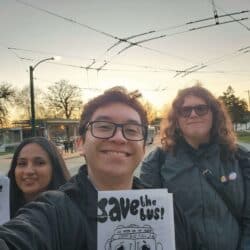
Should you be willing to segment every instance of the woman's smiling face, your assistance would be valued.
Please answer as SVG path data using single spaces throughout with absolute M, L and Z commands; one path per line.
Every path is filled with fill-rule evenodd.
M 52 178 L 52 167 L 51 162 L 47 153 L 41 146 L 35 143 L 31 143 L 24 146 L 20 152 L 17 160 L 17 164 L 15 170 L 15 177 L 16 183 L 19 188 L 23 193 L 24 197 L 26 201 L 34 200 L 38 194 L 46 190 L 47 189 Z

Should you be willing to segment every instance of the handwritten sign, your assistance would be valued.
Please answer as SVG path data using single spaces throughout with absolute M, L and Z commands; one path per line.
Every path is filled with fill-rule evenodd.
M 6 222 L 10 219 L 10 214 L 9 197 L 9 181 L 8 177 L 0 175 L 0 225 Z
M 102 191 L 98 191 L 98 212 L 97 235 L 97 245 L 98 250 L 123 250 L 127 249 L 132 250 L 175 250 L 174 222 L 173 211 L 173 205 L 172 194 L 169 194 L 166 189 L 144 189 L 142 190 Z

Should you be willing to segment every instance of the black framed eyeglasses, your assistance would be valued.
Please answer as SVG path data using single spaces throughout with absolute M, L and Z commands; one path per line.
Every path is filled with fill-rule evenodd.
M 140 124 L 132 123 L 128 123 L 120 124 L 112 122 L 106 121 L 92 121 L 87 123 L 86 128 L 87 129 L 91 128 L 90 129 L 90 131 L 93 137 L 101 139 L 107 139 L 112 138 L 115 134 L 118 127 L 122 128 L 122 133 L 124 138 L 131 141 L 138 141 L 145 140 L 145 139 L 147 135 L 147 127 Z
M 209 106 L 205 104 L 199 104 L 201 105 L 189 106 L 184 106 L 180 108 L 179 107 L 178 114 L 181 116 L 185 118 L 190 117 L 190 116 L 192 112 L 193 109 L 196 114 L 196 115 L 201 116 L 203 116 L 207 114 L 209 110 Z

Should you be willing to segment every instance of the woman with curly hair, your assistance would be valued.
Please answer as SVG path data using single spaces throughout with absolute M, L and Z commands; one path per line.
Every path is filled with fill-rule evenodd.
M 44 191 L 56 189 L 67 181 L 71 177 L 62 157 L 54 144 L 50 141 L 43 137 L 34 137 L 23 140 L 16 149 L 13 156 L 8 176 L 10 180 L 10 213 L 11 219 L 16 214 L 17 210 L 26 204 L 27 202 L 35 200 L 40 193 Z
M 227 249 L 228 250 L 236 250 L 241 245 L 242 249 L 250 249 L 243 246 L 249 238 L 245 237 L 249 232 L 249 224 L 247 218 L 250 218 L 249 208 L 245 190 L 248 185 L 243 177 L 237 154 L 239 150 L 237 144 L 231 120 L 223 104 L 217 99 L 206 89 L 198 85 L 180 90 L 177 96 L 172 103 L 172 107 L 162 125 L 162 147 L 155 150 L 143 161 L 140 176 L 143 182 L 157 188 L 163 187 L 168 188 L 168 191 L 174 194 L 174 198 L 180 205 L 185 213 L 192 228 L 191 233 L 195 240 L 196 249 L 217 250 Z M 249 159 L 243 163 L 250 168 Z M 246 202 L 248 207 L 243 207 Z

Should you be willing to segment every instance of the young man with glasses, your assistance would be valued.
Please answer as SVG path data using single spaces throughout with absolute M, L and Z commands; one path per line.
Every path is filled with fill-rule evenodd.
M 179 91 L 177 96 L 172 103 L 172 107 L 167 115 L 166 123 L 162 129 L 162 149 L 158 149 L 153 152 L 143 161 L 140 177 L 144 182 L 157 188 L 164 187 L 174 194 L 175 199 L 184 211 L 191 226 L 191 230 L 195 233 L 194 249 L 220 250 L 225 249 L 230 250 L 243 249 L 249 249 L 250 236 L 250 222 L 249 224 L 250 212 L 248 195 L 246 190 L 249 189 L 249 177 L 244 179 L 241 171 L 236 140 L 231 120 L 223 104 L 217 99 L 206 89 L 196 84 L 195 86 L 183 89 Z M 248 169 L 250 169 L 249 160 L 248 158 Z M 243 163 L 247 166 L 247 160 Z
M 47 250 L 97 250 L 97 190 L 123 190 L 144 188 L 137 178 L 133 178 L 133 173 L 144 155 L 147 135 L 147 127 L 148 123 L 146 113 L 143 107 L 133 95 L 129 94 L 122 88 L 116 87 L 95 98 L 86 104 L 81 117 L 79 131 L 81 137 L 80 142 L 81 149 L 87 163 L 79 169 L 79 173 L 57 191 L 47 192 L 41 195 L 36 202 L 31 203 L 24 207 L 13 220 L 0 227 L 0 249 Z M 191 249 L 187 240 L 185 220 L 175 207 L 176 242 L 178 250 Z

